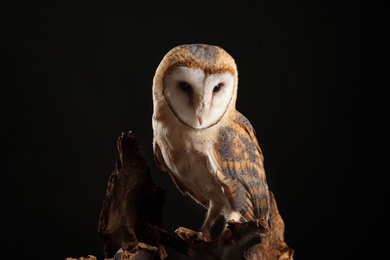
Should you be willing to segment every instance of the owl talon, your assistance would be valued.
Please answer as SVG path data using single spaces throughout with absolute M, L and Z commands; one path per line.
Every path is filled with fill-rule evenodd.
M 212 240 L 211 236 L 209 232 L 199 232 L 197 238 L 196 237 L 196 242 L 208 242 L 212 241 Z

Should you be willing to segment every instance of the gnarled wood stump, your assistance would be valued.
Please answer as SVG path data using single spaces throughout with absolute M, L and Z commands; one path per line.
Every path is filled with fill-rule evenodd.
M 169 246 L 193 259 L 248 259 L 271 260 L 293 260 L 294 250 L 288 247 L 284 240 L 284 223 L 279 213 L 274 195 L 271 191 L 271 216 L 268 224 L 261 219 L 244 223 L 228 222 L 228 226 L 233 234 L 232 239 L 225 241 L 221 247 L 217 241 L 201 242 L 197 240 L 197 233 L 184 227 L 177 229 L 173 234 L 163 229 L 162 211 L 165 200 L 165 190 L 155 185 L 151 177 L 150 170 L 140 152 L 139 139 L 132 131 L 127 134 L 122 133 L 117 141 L 119 156 L 116 167 L 109 179 L 98 227 L 98 233 L 104 249 L 105 258 L 117 260 L 122 259 L 169 259 L 164 246 Z

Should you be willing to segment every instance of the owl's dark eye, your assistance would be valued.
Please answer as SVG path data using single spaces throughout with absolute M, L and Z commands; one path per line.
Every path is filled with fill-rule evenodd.
M 179 85 L 181 89 L 185 92 L 190 93 L 192 92 L 192 88 L 191 85 L 187 84 L 189 83 L 184 82 L 180 82 Z
M 217 84 L 215 87 L 214 85 L 213 92 L 217 92 L 220 91 L 221 88 L 223 84 L 221 83 Z

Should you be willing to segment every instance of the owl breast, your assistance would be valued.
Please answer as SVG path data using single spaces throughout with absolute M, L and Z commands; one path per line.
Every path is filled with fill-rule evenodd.
M 214 128 L 200 130 L 196 130 L 176 125 L 175 127 L 169 126 L 164 127 L 165 129 L 165 136 L 157 139 L 161 141 L 159 145 L 166 149 L 162 149 L 162 155 L 167 166 L 170 172 L 189 190 L 189 194 L 194 193 L 200 195 L 205 199 L 228 203 L 221 188 L 213 174 L 208 170 L 208 156 L 207 152 L 214 148 L 217 133 L 215 132 Z

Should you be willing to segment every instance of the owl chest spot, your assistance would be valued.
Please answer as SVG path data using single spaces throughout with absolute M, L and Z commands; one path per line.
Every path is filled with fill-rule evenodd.
M 200 154 L 197 156 L 192 154 L 183 157 L 181 162 L 177 168 L 177 177 L 186 185 L 192 192 L 203 195 L 206 199 L 214 198 L 220 195 L 222 195 L 222 191 L 219 185 L 217 185 L 216 181 L 213 175 L 209 171 L 207 167 L 206 157 Z

